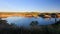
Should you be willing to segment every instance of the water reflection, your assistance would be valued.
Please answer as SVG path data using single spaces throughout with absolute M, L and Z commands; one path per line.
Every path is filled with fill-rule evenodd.
M 7 20 L 9 24 L 14 23 L 19 26 L 29 26 L 29 24 L 33 21 L 38 21 L 39 25 L 45 25 L 54 24 L 55 22 L 55 18 L 49 18 L 51 19 L 45 18 L 40 18 L 42 17 L 37 18 L 31 17 L 33 18 L 29 18 L 21 17 L 9 17 L 5 19 Z M 57 22 L 58 20 L 59 22 L 60 18 L 57 18 Z

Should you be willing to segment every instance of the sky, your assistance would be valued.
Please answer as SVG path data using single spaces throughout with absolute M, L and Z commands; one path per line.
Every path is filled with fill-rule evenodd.
M 2 11 L 6 11 L 10 12 L 8 11 L 15 12 L 13 11 L 20 12 L 25 12 L 23 11 L 31 12 L 35 11 L 44 12 L 48 11 L 49 12 L 55 11 L 59 12 L 60 10 L 60 0 L 0 0 L 0 12 Z

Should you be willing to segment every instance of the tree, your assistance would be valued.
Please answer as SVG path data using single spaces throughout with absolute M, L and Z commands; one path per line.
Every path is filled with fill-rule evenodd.
M 32 21 L 30 25 L 33 26 L 37 26 L 38 25 L 38 21 Z
M 0 28 L 5 29 L 5 28 L 8 29 L 10 25 L 8 24 L 6 20 L 2 20 L 0 17 Z
M 30 24 L 30 26 L 32 30 L 33 32 L 33 30 L 37 30 L 38 28 L 38 21 L 32 21 Z
M 56 13 L 52 13 L 51 16 L 53 18 L 55 18 L 55 22 L 57 22 L 57 18 L 56 20 L 57 17 Z
M 37 16 L 44 18 L 44 14 L 40 14 Z
M 2 20 L 0 17 L 0 24 L 7 24 L 7 21 L 6 20 Z

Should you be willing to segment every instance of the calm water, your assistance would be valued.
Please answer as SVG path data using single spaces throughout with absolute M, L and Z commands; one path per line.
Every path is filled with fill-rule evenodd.
M 19 26 L 29 26 L 29 24 L 33 21 L 38 21 L 39 24 L 37 25 L 45 25 L 54 24 L 55 22 L 55 18 L 47 19 L 39 17 L 40 18 L 33 18 L 35 17 L 30 18 L 20 17 L 9 17 L 4 20 L 7 20 L 9 24 L 14 23 Z M 57 20 L 58 22 L 60 18 L 57 18 Z

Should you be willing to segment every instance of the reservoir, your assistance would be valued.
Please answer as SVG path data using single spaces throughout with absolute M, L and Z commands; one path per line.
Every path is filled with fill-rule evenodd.
M 32 18 L 21 17 L 17 17 L 16 16 L 12 17 L 3 18 L 3 19 L 8 21 L 6 22 L 10 24 L 12 23 L 17 25 L 18 26 L 29 26 L 32 21 L 38 21 L 38 25 L 48 25 L 56 23 L 55 22 L 55 19 L 56 19 L 57 22 L 58 20 L 59 22 L 60 18 L 49 18 L 50 19 L 46 18 L 41 18 L 43 17 L 36 18 L 32 17 Z

